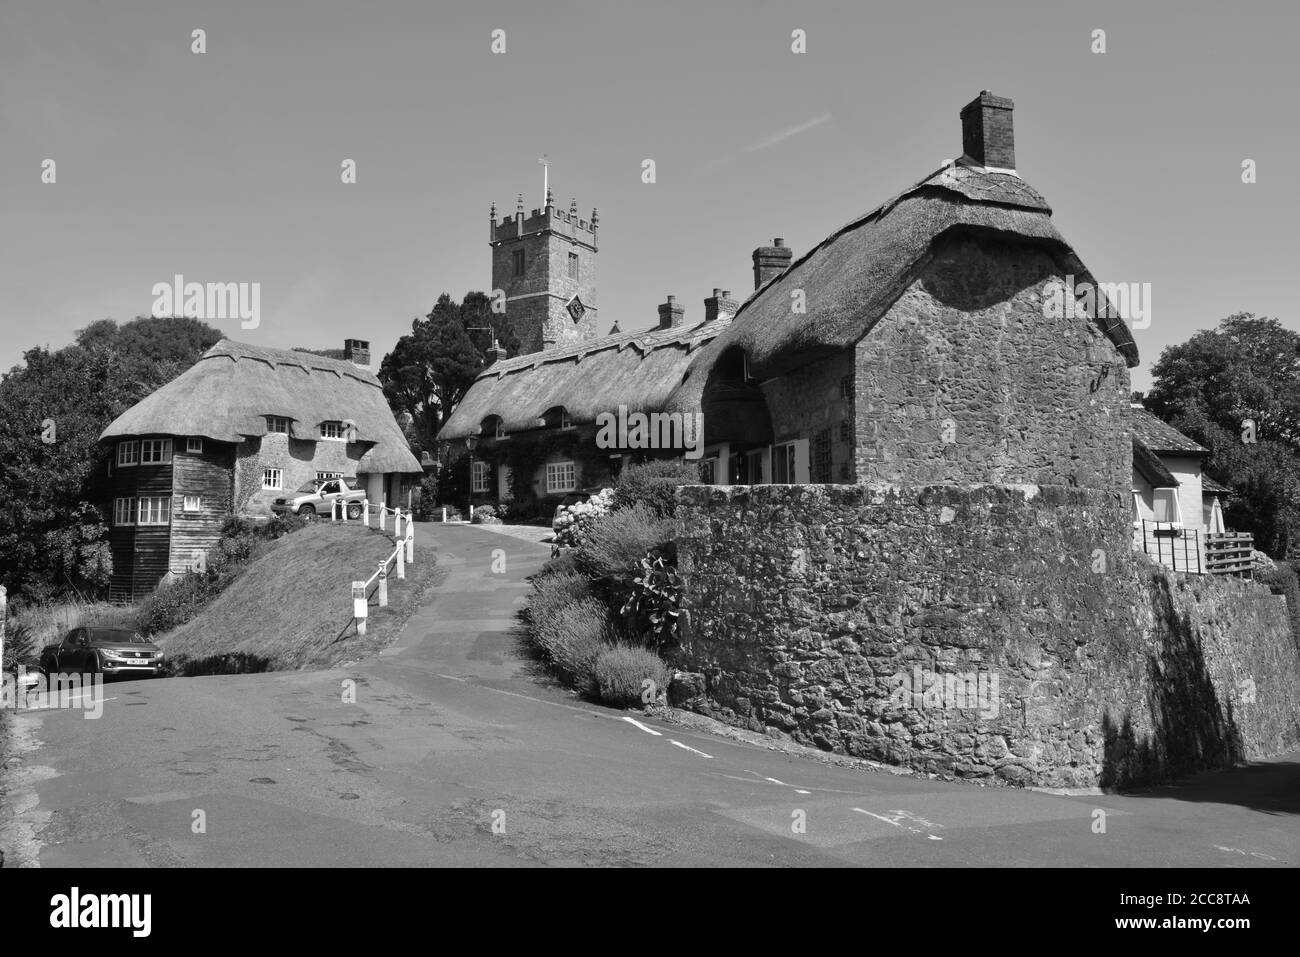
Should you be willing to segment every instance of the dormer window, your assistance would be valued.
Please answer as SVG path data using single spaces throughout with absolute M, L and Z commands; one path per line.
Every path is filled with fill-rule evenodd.
M 555 406 L 548 410 L 539 420 L 539 425 L 544 428 L 568 429 L 574 427 L 568 412 L 563 406 Z
M 506 438 L 507 434 L 504 428 L 504 422 L 502 417 L 498 415 L 491 415 L 484 418 L 481 423 L 480 430 L 481 435 L 489 438 L 500 439 Z
M 331 420 L 320 423 L 320 434 L 322 439 L 331 440 L 345 440 L 347 433 L 345 422 Z
M 290 418 L 279 416 L 267 416 L 267 433 L 273 433 L 288 434 L 290 431 Z

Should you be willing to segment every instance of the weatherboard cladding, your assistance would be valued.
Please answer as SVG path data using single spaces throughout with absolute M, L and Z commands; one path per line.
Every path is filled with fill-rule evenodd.
M 419 473 L 423 471 L 395 420 L 374 374 L 352 363 L 293 351 L 271 349 L 223 339 L 206 352 L 195 365 L 123 413 L 102 432 L 101 440 L 144 435 L 196 436 L 223 442 L 239 442 L 245 437 L 266 435 L 268 415 L 290 418 L 293 437 L 317 440 L 321 421 L 352 422 L 357 442 L 374 444 L 360 457 L 356 470 L 371 473 Z

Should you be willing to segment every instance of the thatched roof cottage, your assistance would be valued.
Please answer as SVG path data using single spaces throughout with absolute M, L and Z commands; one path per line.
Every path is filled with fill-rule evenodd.
M 133 597 L 151 589 L 163 578 L 199 565 L 227 518 L 267 516 L 271 499 L 317 478 L 343 476 L 357 479 L 374 500 L 398 501 L 403 476 L 420 476 L 423 472 L 387 404 L 379 381 L 369 369 L 369 345 L 362 340 L 346 340 L 343 360 L 222 340 L 206 352 L 194 366 L 123 413 L 105 429 L 100 438 L 114 447 L 110 460 L 112 492 L 111 541 L 115 568 L 111 588 L 115 596 Z
M 512 441 L 512 427 L 535 432 L 588 429 L 594 417 L 626 407 L 704 417 L 705 475 L 729 483 L 1027 483 L 1124 489 L 1131 480 L 1128 369 L 1139 361 L 1131 333 L 1103 297 L 1094 312 L 1055 316 L 1045 305 L 1048 284 L 1092 282 L 1092 276 L 1054 224 L 1049 204 L 1016 173 L 1011 100 L 984 92 L 962 110 L 962 153 L 879 207 L 850 221 L 797 260 L 782 242 L 754 251 L 755 291 L 727 323 L 707 320 L 684 330 L 639 334 L 647 346 L 662 334 L 675 345 L 669 362 L 654 348 L 633 349 L 634 333 L 516 359 L 481 373 L 439 437 L 456 445 L 473 432 L 489 447 Z M 587 484 L 572 443 L 525 461 L 542 491 L 553 491 L 541 469 L 579 486 Z M 491 468 L 509 469 L 509 456 L 484 457 L 474 484 L 483 495 L 506 490 L 506 482 L 493 483 Z

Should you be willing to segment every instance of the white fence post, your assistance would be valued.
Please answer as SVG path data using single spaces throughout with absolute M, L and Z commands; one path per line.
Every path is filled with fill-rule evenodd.
M 382 498 L 379 506 L 379 528 L 382 532 L 385 530 L 386 508 L 385 500 Z
M 348 502 L 341 500 L 337 502 L 340 513 L 342 522 L 347 523 L 347 518 Z
M 414 559 L 414 522 L 408 520 L 405 542 L 405 558 L 407 563 L 413 563 Z
M 399 546 L 396 550 L 396 564 L 397 576 L 399 580 L 404 580 L 405 576 L 405 549 Z
M 394 539 L 401 540 L 403 533 L 403 528 L 402 523 L 403 515 L 399 505 L 394 511 Z
M 365 527 L 370 527 L 369 514 L 369 501 L 367 497 L 366 499 L 363 499 L 363 509 L 362 520 Z
M 365 635 L 368 612 L 368 605 L 365 593 L 366 583 L 362 581 L 353 581 L 352 588 L 354 607 L 354 618 L 356 619 L 358 635 Z
M 387 607 L 388 603 L 387 586 L 387 558 L 379 563 L 378 574 L 377 594 L 379 607 Z
M 447 510 L 445 506 L 441 508 L 441 519 L 443 524 L 447 523 Z

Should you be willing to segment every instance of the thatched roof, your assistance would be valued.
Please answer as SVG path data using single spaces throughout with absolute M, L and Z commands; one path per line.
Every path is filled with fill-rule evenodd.
M 690 326 L 619 333 L 570 346 L 533 353 L 494 363 L 479 375 L 439 433 L 439 441 L 463 439 L 467 435 L 480 432 L 482 421 L 490 415 L 500 415 L 507 433 L 536 428 L 538 419 L 551 409 L 562 405 L 574 423 L 592 422 L 600 412 L 617 413 L 620 404 L 632 411 L 655 411 L 661 409 L 667 396 L 701 347 L 725 330 L 731 321 L 726 315 Z
M 376 375 L 350 362 L 292 351 L 271 349 L 223 339 L 207 351 L 195 365 L 123 413 L 102 432 L 101 440 L 144 435 L 194 436 L 230 443 L 267 434 L 267 415 L 289 418 L 291 437 L 316 440 L 321 421 L 351 422 L 354 426 L 358 443 L 374 443 L 357 464 L 358 471 L 372 473 L 419 473 L 423 471 L 391 413 Z
M 1140 442 L 1154 453 L 1200 456 L 1209 455 L 1209 450 L 1162 420 L 1140 405 L 1131 405 L 1129 419 L 1130 428 L 1135 440 Z
M 739 310 L 728 330 L 707 346 L 693 362 L 681 387 L 670 398 L 670 409 L 700 409 L 707 372 L 724 352 L 736 346 L 744 350 L 752 375 L 760 379 L 782 375 L 816 359 L 852 347 L 880 320 L 926 265 L 938 238 L 963 233 L 1033 244 L 1048 250 L 1065 274 L 1074 275 L 1076 283 L 1096 282 L 1052 223 L 1051 210 L 1042 197 L 1015 174 L 990 171 L 955 160 L 883 205 L 843 226 L 767 283 Z M 1136 346 L 1123 320 L 1100 318 L 1094 320 L 1115 345 L 1131 368 L 1139 362 Z M 807 314 L 791 313 L 791 290 L 804 289 L 807 300 Z

